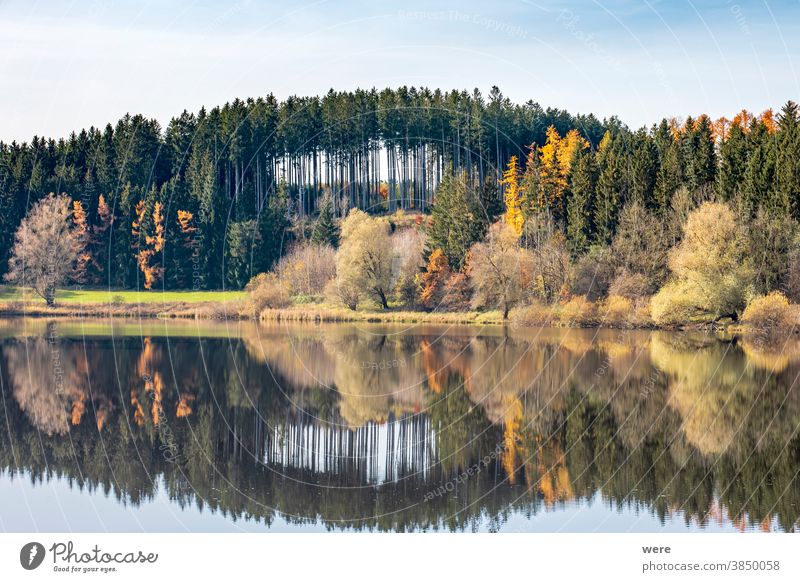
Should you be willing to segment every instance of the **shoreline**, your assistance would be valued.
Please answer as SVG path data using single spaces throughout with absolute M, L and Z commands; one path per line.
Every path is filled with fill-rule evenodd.
M 354 311 L 321 303 L 316 307 L 297 305 L 285 308 L 263 310 L 257 319 L 243 313 L 244 302 L 235 301 L 175 302 L 58 304 L 50 308 L 39 302 L 0 302 L 0 318 L 12 319 L 19 318 L 45 319 L 50 318 L 100 319 L 190 320 L 317 323 L 386 323 L 466 325 L 600 329 L 628 329 L 682 331 L 709 329 L 740 334 L 760 332 L 736 322 L 716 327 L 707 323 L 689 323 L 678 326 L 659 326 L 632 313 L 624 319 L 595 317 L 589 320 L 561 320 L 554 314 L 554 308 L 545 308 L 540 317 L 531 319 L 525 316 L 525 307 L 512 310 L 509 319 L 503 320 L 501 311 L 434 312 L 399 310 L 378 311 L 370 310 Z M 784 330 L 787 335 L 798 332 L 794 330 Z
M 295 303 L 286 307 L 263 309 L 257 318 L 248 313 L 247 299 L 238 294 L 222 299 L 216 297 L 198 301 L 195 295 L 189 300 L 175 300 L 173 295 L 162 302 L 151 296 L 148 301 L 63 301 L 50 308 L 42 301 L 0 299 L 0 318 L 63 319 L 179 320 L 234 321 L 304 323 L 362 323 L 494 326 L 516 328 L 540 327 L 547 328 L 652 330 L 675 331 L 703 331 L 744 336 L 788 337 L 800 334 L 800 327 L 786 324 L 795 320 L 773 318 L 764 324 L 749 325 L 737 320 L 709 321 L 697 320 L 674 325 L 656 325 L 644 303 L 617 299 L 594 302 L 576 296 L 566 302 L 549 305 L 535 303 L 512 308 L 505 321 L 500 310 L 432 312 L 397 308 L 381 310 L 367 304 L 357 311 L 326 302 Z

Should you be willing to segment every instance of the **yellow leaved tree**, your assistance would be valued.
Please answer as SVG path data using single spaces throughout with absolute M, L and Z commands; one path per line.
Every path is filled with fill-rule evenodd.
M 541 199 L 545 205 L 550 206 L 562 199 L 567 186 L 567 181 L 571 164 L 576 152 L 589 147 L 588 141 L 582 137 L 576 129 L 570 130 L 565 136 L 561 137 L 555 127 L 551 125 L 546 132 L 546 143 L 539 150 L 539 169 L 542 194 Z
M 517 156 L 512 156 L 503 175 L 503 178 L 500 183 L 504 186 L 506 211 L 505 214 L 505 222 L 513 229 L 517 236 L 521 235 L 524 222 L 524 218 L 522 210 L 520 184 L 520 173 Z
M 161 202 L 155 202 L 152 214 L 152 235 L 145 234 L 143 246 L 139 240 L 137 256 L 137 264 L 144 277 L 144 288 L 150 290 L 163 274 L 163 267 L 156 256 L 163 250 L 164 242 L 164 220 Z M 132 233 L 135 241 L 141 237 L 141 231 L 146 215 L 146 206 L 144 200 L 136 204 L 136 219 L 133 223 Z

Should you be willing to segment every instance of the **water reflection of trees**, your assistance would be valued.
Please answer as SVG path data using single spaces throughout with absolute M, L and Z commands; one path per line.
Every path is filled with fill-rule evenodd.
M 3 398 L 12 431 L 0 434 L 2 467 L 12 473 L 28 470 L 39 481 L 58 473 L 78 486 L 100 490 L 135 504 L 154 495 L 158 475 L 174 501 L 271 523 L 277 512 L 297 523 L 322 522 L 333 528 L 393 529 L 470 528 L 489 519 L 501 524 L 513 510 L 531 513 L 599 494 L 610 504 L 652 512 L 664 521 L 678 512 L 695 525 L 730 518 L 737 526 L 792 529 L 797 525 L 800 401 L 793 383 L 800 369 L 792 343 L 785 349 L 689 335 L 549 330 L 518 332 L 460 330 L 444 335 L 437 329 L 355 331 L 347 326 L 291 329 L 253 328 L 239 339 L 157 338 L 71 339 L 49 329 L 46 335 L 6 339 L 2 345 Z M 478 467 L 467 480 L 457 476 Z

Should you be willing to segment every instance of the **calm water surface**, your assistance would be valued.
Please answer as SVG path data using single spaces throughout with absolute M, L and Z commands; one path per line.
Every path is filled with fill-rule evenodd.
M 582 531 L 797 531 L 800 521 L 800 388 L 800 341 L 762 342 L 700 334 L 611 330 L 577 330 L 327 324 L 262 326 L 241 323 L 57 321 L 0 320 L 2 402 L 0 436 L 0 530 L 5 531 Z

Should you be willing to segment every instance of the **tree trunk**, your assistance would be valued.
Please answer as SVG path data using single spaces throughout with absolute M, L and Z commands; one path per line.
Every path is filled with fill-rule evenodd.
M 44 292 L 44 298 L 48 307 L 52 307 L 55 306 L 55 287 L 48 286 Z

